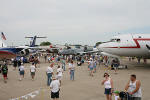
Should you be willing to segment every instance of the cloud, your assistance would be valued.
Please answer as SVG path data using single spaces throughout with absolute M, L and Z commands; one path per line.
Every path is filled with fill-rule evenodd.
M 6 1 L 0 0 L 0 13 L 1 11 L 0 18 L 0 31 L 4 31 L 7 35 L 9 39 L 8 44 L 15 40 L 14 44 L 18 45 L 27 43 L 27 40 L 23 39 L 27 35 L 32 36 L 30 35 L 35 35 L 48 36 L 47 41 L 48 40 L 54 43 L 59 43 L 63 44 L 66 42 L 70 43 L 93 44 L 98 41 L 104 41 L 113 35 L 112 33 L 121 32 L 126 32 L 124 33 L 131 32 L 126 30 L 132 30 L 133 33 L 135 28 L 143 29 L 150 26 L 149 18 L 150 18 L 149 8 L 150 9 L 150 0 L 10 0 L 12 1 L 4 0 Z M 37 42 L 43 41 L 42 39 Z

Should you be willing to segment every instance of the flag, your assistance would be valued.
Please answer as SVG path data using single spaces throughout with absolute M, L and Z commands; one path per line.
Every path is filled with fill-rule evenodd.
M 3 40 L 6 40 L 6 38 L 3 32 L 1 32 L 1 36 Z

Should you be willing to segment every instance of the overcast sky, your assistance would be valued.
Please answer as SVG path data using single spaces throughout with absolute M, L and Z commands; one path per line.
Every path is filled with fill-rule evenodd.
M 114 35 L 121 33 L 125 34 L 128 33 L 150 33 L 150 0 L 0 0 L 0 31 L 4 32 L 7 38 L 7 42 L 10 46 L 13 42 L 14 45 L 23 45 L 29 43 L 29 39 L 23 38 L 26 36 L 31 36 L 35 35 L 40 36 L 47 36 L 47 39 L 41 39 L 37 41 L 38 45 L 41 41 L 49 41 L 55 44 L 63 44 L 67 43 L 76 44 L 87 44 L 94 45 L 98 41 L 106 41 Z

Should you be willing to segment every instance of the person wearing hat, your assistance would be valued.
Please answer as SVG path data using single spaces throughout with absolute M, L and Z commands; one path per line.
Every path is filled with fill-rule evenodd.
M 115 100 L 121 100 L 121 98 L 119 96 L 120 91 L 119 93 L 119 91 L 115 91 L 113 92 L 114 94 Z
M 60 85 L 60 81 L 55 78 L 57 77 L 53 77 L 52 80 L 53 80 L 50 85 L 51 93 L 51 98 L 54 100 L 58 100 L 59 98 Z

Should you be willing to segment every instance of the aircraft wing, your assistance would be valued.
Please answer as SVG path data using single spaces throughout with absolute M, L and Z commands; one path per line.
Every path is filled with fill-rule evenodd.
M 113 55 L 105 52 L 101 52 L 100 54 L 106 56 L 116 58 L 120 58 L 120 56 Z
M 46 37 L 35 37 L 38 38 L 48 38 Z M 32 37 L 24 37 L 27 38 L 34 38 Z

